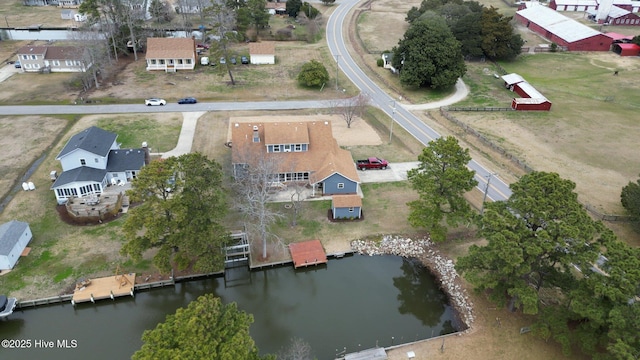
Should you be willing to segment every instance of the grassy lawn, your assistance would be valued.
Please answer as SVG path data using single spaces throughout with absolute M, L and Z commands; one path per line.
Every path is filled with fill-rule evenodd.
M 640 105 L 640 64 L 631 59 L 622 58 L 612 53 L 550 53 L 521 56 L 517 61 L 501 64 L 507 71 L 520 74 L 554 104 L 550 112 L 454 113 L 457 118 L 478 130 L 537 170 L 558 172 L 561 176 L 576 182 L 581 200 L 594 206 L 604 213 L 623 213 L 619 200 L 621 188 L 637 177 L 640 161 L 635 154 L 635 144 L 640 132 L 635 123 Z M 508 106 L 513 94 L 502 86 L 502 81 L 493 77 L 497 70 L 490 63 L 468 63 L 469 72 L 464 78 L 472 90 L 471 96 L 459 105 L 464 106 Z M 612 75 L 617 70 L 621 75 Z

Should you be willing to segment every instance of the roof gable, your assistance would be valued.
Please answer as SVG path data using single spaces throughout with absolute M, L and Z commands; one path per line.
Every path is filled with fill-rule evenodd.
M 70 170 L 63 172 L 55 181 L 50 188 L 52 189 L 69 184 L 75 182 L 96 182 L 101 183 L 104 179 L 107 173 L 107 170 L 97 169 L 83 166 Z
M 554 10 L 542 5 L 532 3 L 526 8 L 515 12 L 520 16 L 544 28 L 567 42 L 574 42 L 602 34 L 602 33 L 574 20 L 567 17 L 559 13 Z
M 130 170 L 138 170 L 144 165 L 145 157 L 145 153 L 143 149 L 120 149 L 116 150 L 110 150 L 107 167 L 107 172 L 120 172 Z
M 332 201 L 333 207 L 338 208 L 358 207 L 362 207 L 362 199 L 359 195 L 355 194 L 342 194 L 338 195 L 332 195 Z
M 28 226 L 28 223 L 16 220 L 13 220 L 0 225 L 0 255 L 8 255 L 14 247 Z
M 275 55 L 275 42 L 268 41 L 266 42 L 253 42 L 249 43 L 249 51 L 250 55 Z
M 24 46 L 17 50 L 17 55 L 33 55 L 31 54 L 40 55 L 44 55 L 47 51 L 48 46 Z
M 177 59 L 182 58 L 195 58 L 196 47 L 194 38 L 147 38 L 147 49 L 145 59 L 162 59 L 173 58 Z
M 315 183 L 328 177 L 335 173 L 339 173 L 344 177 L 355 182 L 359 182 L 359 178 L 350 152 L 339 147 L 333 135 L 330 121 L 316 121 L 301 117 L 288 116 L 272 117 L 261 117 L 268 121 L 262 122 L 251 122 L 249 118 L 236 118 L 230 120 L 232 147 L 232 163 L 237 164 L 243 163 L 256 166 L 251 163 L 270 158 L 277 159 L 278 165 L 281 172 L 311 172 Z M 279 144 L 293 144 L 306 139 L 309 146 L 308 151 L 300 152 L 291 152 L 267 153 L 266 141 L 275 141 L 276 138 Z M 257 127 L 260 142 L 253 142 L 254 126 Z M 265 129 L 274 132 L 268 140 L 265 139 Z M 281 121 L 269 121 L 277 119 Z
M 112 145 L 116 139 L 117 135 L 108 131 L 92 126 L 71 137 L 65 146 L 58 155 L 56 159 L 59 159 L 77 149 L 81 149 L 103 157 L 107 156 L 110 150 Z
M 518 74 L 514 73 L 512 73 L 502 76 L 503 81 L 508 85 L 511 85 L 519 83 L 525 81 L 523 77 Z

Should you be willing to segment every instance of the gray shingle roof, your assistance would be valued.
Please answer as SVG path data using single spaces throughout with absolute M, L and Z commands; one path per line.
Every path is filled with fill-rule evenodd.
M 143 149 L 120 149 L 118 150 L 110 150 L 109 155 L 107 169 L 110 172 L 120 172 L 128 170 L 139 170 L 144 164 L 145 153 Z
M 16 220 L 13 220 L 4 224 L 0 225 L 0 255 L 8 255 L 14 247 L 28 226 L 28 223 Z
M 56 159 L 58 160 L 67 154 L 77 149 L 82 149 L 103 157 L 107 156 L 111 147 L 111 146 L 116 139 L 117 135 L 108 131 L 107 131 L 94 126 L 86 129 L 71 137 L 69 141 L 58 155 Z
M 89 167 L 80 167 L 67 171 L 63 172 L 56 180 L 53 184 L 51 188 L 52 189 L 74 182 L 79 181 L 87 181 L 102 182 L 108 172 L 105 170 L 97 169 Z

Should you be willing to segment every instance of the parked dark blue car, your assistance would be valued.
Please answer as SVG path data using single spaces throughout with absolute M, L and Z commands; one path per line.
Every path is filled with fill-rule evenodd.
M 179 100 L 178 99 L 178 104 L 193 104 L 197 103 L 197 100 L 195 98 L 191 97 L 186 97 L 188 98 L 183 98 Z

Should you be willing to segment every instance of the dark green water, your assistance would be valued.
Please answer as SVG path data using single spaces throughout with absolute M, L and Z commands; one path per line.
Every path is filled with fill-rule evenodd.
M 287 344 L 294 335 L 310 343 L 314 354 L 319 360 L 334 359 L 338 351 L 354 352 L 376 346 L 388 346 L 455 332 L 455 314 L 429 272 L 414 262 L 394 256 L 373 256 L 355 256 L 332 261 L 325 266 L 298 271 L 284 267 L 249 273 L 245 270 L 234 270 L 230 275 L 237 280 L 225 283 L 222 278 L 180 283 L 173 287 L 137 293 L 135 299 L 128 297 L 115 300 L 104 300 L 95 304 L 79 304 L 75 308 L 69 304 L 36 308 L 17 312 L 4 321 L 0 320 L 0 339 L 30 340 L 30 349 L 0 349 L 0 359 L 128 359 L 141 345 L 140 337 L 144 330 L 153 328 L 169 314 L 205 293 L 214 293 L 226 302 L 237 301 L 239 308 L 254 315 L 255 322 L 251 327 L 251 333 L 262 353 L 275 353 Z M 54 348 L 35 348 L 46 345 L 55 342 Z M 67 340 L 67 348 L 61 347 L 60 341 Z

